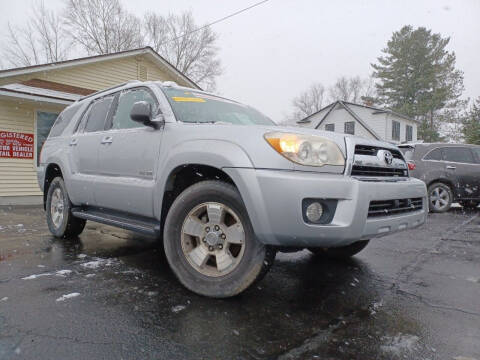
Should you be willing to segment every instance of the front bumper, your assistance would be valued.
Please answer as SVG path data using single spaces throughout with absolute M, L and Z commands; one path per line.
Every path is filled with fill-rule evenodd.
M 358 180 L 349 176 L 293 171 L 228 168 L 226 170 L 238 187 L 248 211 L 255 232 L 259 240 L 266 244 L 282 246 L 309 247 L 324 247 L 343 246 L 359 240 L 383 236 L 399 231 L 417 227 L 424 223 L 428 212 L 427 192 L 425 184 L 420 180 L 412 178 L 394 182 L 380 181 L 371 182 Z M 336 211 L 331 223 L 324 225 L 309 224 L 304 221 L 301 204 L 304 198 L 334 199 L 338 201 Z M 406 199 L 404 198 L 423 198 L 423 209 L 418 211 L 387 216 L 368 218 L 369 201 L 381 200 Z

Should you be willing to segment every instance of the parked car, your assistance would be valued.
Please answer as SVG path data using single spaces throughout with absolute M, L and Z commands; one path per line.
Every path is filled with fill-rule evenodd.
M 406 163 L 400 151 L 391 144 L 341 134 L 291 127 L 280 127 L 251 107 L 201 91 L 180 87 L 173 83 L 149 82 L 133 82 L 91 95 L 76 102 L 61 113 L 41 151 L 38 179 L 43 192 L 48 228 L 57 237 L 77 236 L 83 231 L 86 219 L 161 237 L 169 265 L 182 284 L 198 294 L 215 297 L 226 297 L 238 294 L 264 275 L 271 265 L 277 249 L 310 249 L 313 253 L 335 257 L 353 256 L 365 247 L 370 239 L 421 225 L 425 221 L 427 205 L 426 187 L 422 181 L 409 177 Z
M 415 177 L 422 180 L 427 184 L 428 188 L 430 210 L 433 212 L 445 212 L 449 210 L 452 203 L 457 201 L 463 206 L 469 208 L 476 208 L 480 203 L 480 146 L 463 144 L 427 143 L 420 143 L 418 144 L 405 144 L 399 146 L 405 157 L 408 162 L 411 176 Z

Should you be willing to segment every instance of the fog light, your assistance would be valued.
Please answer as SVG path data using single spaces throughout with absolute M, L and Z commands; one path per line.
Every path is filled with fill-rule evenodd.
M 311 222 L 315 223 L 319 221 L 322 216 L 323 212 L 323 207 L 321 206 L 323 205 L 318 202 L 312 202 L 311 204 L 307 206 L 306 211 L 306 216 L 310 222 Z

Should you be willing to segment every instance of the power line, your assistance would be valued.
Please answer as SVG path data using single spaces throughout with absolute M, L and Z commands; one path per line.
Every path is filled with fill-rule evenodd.
M 168 40 L 161 45 L 179 39 L 186 36 L 204 29 L 208 27 L 228 19 L 251 9 L 269 1 L 270 0 L 264 0 L 259 2 L 258 2 L 250 6 L 235 12 L 224 17 L 214 21 L 201 27 L 191 31 L 192 32 L 185 33 L 175 38 Z

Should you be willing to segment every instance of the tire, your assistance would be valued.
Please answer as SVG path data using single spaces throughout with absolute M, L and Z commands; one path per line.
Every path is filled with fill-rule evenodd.
M 72 203 L 70 202 L 64 181 L 61 177 L 55 177 L 51 183 L 47 193 L 46 210 L 47 223 L 50 231 L 56 238 L 69 238 L 78 236 L 84 229 L 86 221 L 75 217 L 71 214 Z M 59 213 L 62 216 L 58 217 Z
M 461 201 L 460 203 L 463 208 L 469 209 L 473 210 L 477 208 L 480 203 L 480 202 L 476 201 Z
M 450 209 L 453 199 L 453 193 L 450 187 L 443 183 L 437 182 L 432 184 L 428 187 L 429 205 L 430 211 L 434 213 L 442 213 L 446 212 Z
M 353 243 L 346 246 L 339 247 L 325 248 L 309 248 L 308 250 L 317 256 L 320 256 L 333 259 L 346 259 L 351 257 L 357 254 L 365 248 L 368 244 L 370 240 L 362 240 Z
M 182 192 L 174 201 L 167 215 L 164 230 L 164 248 L 169 265 L 180 282 L 188 289 L 200 295 L 217 298 L 232 297 L 242 292 L 265 275 L 273 263 L 275 256 L 275 251 L 271 248 L 260 243 L 256 238 L 245 207 L 239 193 L 233 185 L 219 181 L 202 181 L 191 186 Z

